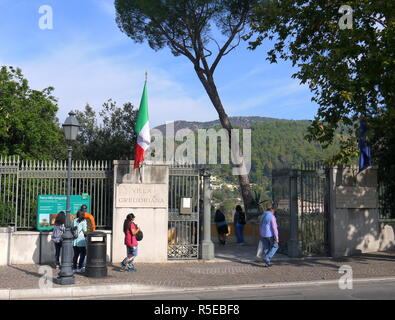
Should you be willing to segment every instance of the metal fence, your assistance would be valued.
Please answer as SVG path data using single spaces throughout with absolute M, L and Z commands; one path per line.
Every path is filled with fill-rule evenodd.
M 300 239 L 302 247 L 302 252 L 307 255 L 325 255 L 329 254 L 329 210 L 328 203 L 329 199 L 328 178 L 328 169 L 320 162 L 312 163 L 306 162 L 301 165 L 298 195 L 300 202 L 298 205 L 300 212 L 298 212 L 298 227 L 299 231 L 298 238 Z
M 179 165 L 170 167 L 169 185 L 168 220 L 168 260 L 195 259 L 199 259 L 199 244 L 200 208 L 201 180 L 199 167 L 190 165 Z M 192 213 L 188 214 L 180 214 L 181 198 L 191 198 Z
M 62 195 L 66 194 L 67 181 L 67 161 L 22 160 L 18 157 L 0 157 L 0 225 L 5 226 L 13 225 L 19 230 L 31 230 L 36 228 L 37 206 L 38 195 Z M 80 195 L 85 192 L 91 196 L 91 209 L 92 213 L 95 217 L 97 227 L 101 229 L 111 228 L 112 222 L 113 198 L 113 178 L 111 161 L 79 161 L 77 160 L 72 163 L 71 195 Z
M 388 220 L 395 221 L 395 165 L 386 169 L 379 168 L 378 173 L 378 187 L 379 209 L 379 214 L 380 220 Z
M 297 169 L 285 169 L 273 170 L 272 177 L 272 193 L 273 201 L 277 209 L 277 219 L 280 236 L 280 252 L 284 253 L 288 253 L 288 242 L 291 237 L 291 214 L 295 214 L 297 222 L 297 238 L 301 250 L 304 255 L 326 255 L 329 251 L 328 243 L 329 231 L 327 199 L 327 185 L 328 181 L 326 168 L 320 163 L 304 163 Z M 294 185 L 291 182 L 291 176 L 298 180 Z M 297 209 L 294 213 L 290 212 L 292 207 Z M 290 199 L 292 194 L 296 195 L 294 199 Z M 295 202 L 292 206 L 291 200 Z

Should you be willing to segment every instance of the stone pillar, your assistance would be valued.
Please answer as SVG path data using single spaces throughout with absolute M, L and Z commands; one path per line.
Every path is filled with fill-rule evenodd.
M 338 166 L 330 169 L 330 240 L 331 256 L 338 257 L 378 251 L 383 238 L 379 223 L 377 180 L 377 168 L 371 167 L 359 172 L 357 166 Z
M 203 234 L 203 240 L 201 246 L 201 255 L 202 259 L 207 260 L 211 260 L 215 258 L 214 249 L 214 245 L 211 239 L 211 201 L 210 178 L 210 174 L 207 170 L 203 170 L 203 174 L 204 200 L 204 216 L 203 221 L 204 225 Z
M 290 182 L 289 180 L 290 200 L 290 239 L 287 244 L 288 248 L 288 257 L 301 257 L 301 249 L 299 245 L 298 236 L 298 199 L 297 188 L 298 170 L 292 170 L 289 176 Z
M 141 229 L 144 235 L 143 240 L 139 242 L 136 262 L 167 262 L 168 228 L 168 184 L 169 170 L 167 165 L 155 165 L 145 164 L 141 169 L 141 177 L 138 169 L 133 169 L 133 161 L 121 160 L 123 161 L 114 161 L 114 197 L 112 245 L 112 259 L 113 263 L 118 263 L 124 259 L 126 255 L 126 249 L 124 242 L 123 224 L 126 217 L 129 213 L 133 213 L 136 217 L 135 222 Z

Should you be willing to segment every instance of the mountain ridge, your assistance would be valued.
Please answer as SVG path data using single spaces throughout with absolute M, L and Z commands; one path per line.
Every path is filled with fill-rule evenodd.
M 278 122 L 292 122 L 303 123 L 307 124 L 312 120 L 297 120 L 274 118 L 269 117 L 251 116 L 236 116 L 232 117 L 228 117 L 233 127 L 246 128 L 250 128 L 256 124 L 260 124 Z M 200 129 L 206 129 L 216 127 L 222 127 L 219 119 L 215 120 L 202 122 L 196 121 L 178 120 L 174 121 L 174 127 L 176 133 L 179 130 L 188 128 L 193 131 Z M 166 128 L 166 124 L 162 124 L 154 128 L 160 130 L 164 135 Z

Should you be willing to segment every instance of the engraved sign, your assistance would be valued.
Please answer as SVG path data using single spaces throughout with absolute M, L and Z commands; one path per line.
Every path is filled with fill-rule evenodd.
M 378 199 L 377 192 L 376 188 L 372 187 L 354 187 L 340 186 L 336 188 L 336 208 L 348 208 L 352 209 L 353 208 L 357 209 L 370 208 L 378 208 Z
M 117 186 L 116 207 L 121 208 L 167 208 L 168 202 L 168 188 L 167 184 L 121 184 Z

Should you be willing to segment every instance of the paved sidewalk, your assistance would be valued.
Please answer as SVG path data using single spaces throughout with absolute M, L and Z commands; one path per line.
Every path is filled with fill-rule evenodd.
M 390 277 L 395 276 L 395 252 L 368 254 L 350 258 L 335 259 L 327 258 L 299 259 L 290 259 L 279 256 L 274 262 L 274 266 L 270 268 L 264 268 L 261 262 L 257 262 L 254 255 L 256 248 L 251 246 L 241 247 L 244 253 L 240 253 L 239 248 L 230 246 L 218 251 L 216 262 L 192 261 L 188 263 L 183 262 L 159 263 L 136 263 L 138 272 L 120 272 L 118 266 L 108 266 L 108 277 L 101 279 L 88 278 L 82 274 L 76 274 L 75 279 L 75 286 L 124 285 L 135 285 L 148 286 L 153 290 L 157 288 L 183 288 L 252 285 L 266 284 L 284 282 L 317 281 L 338 279 L 342 275 L 338 274 L 339 267 L 346 264 L 352 267 L 354 278 L 367 278 Z M 0 289 L 31 289 L 39 287 L 39 280 L 42 276 L 39 272 L 39 265 L 13 265 L 15 266 L 0 267 Z M 54 270 L 53 274 L 56 279 L 58 271 Z M 64 288 L 64 287 L 54 284 L 54 288 Z M 245 254 L 250 251 L 251 255 Z

